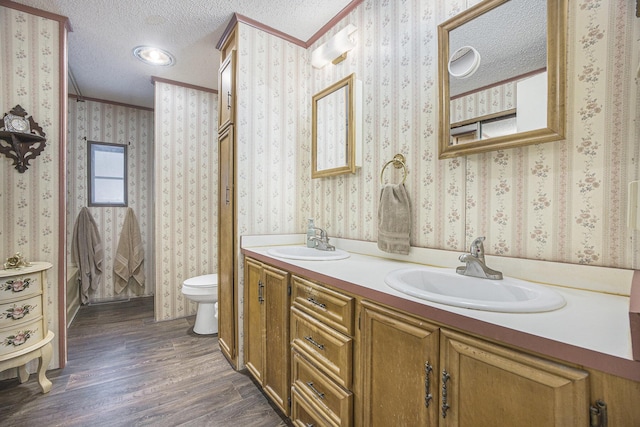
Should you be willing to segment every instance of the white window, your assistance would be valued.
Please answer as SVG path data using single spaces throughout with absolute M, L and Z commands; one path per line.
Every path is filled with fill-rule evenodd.
M 89 141 L 88 181 L 89 201 L 89 206 L 127 206 L 127 147 L 124 145 L 113 144 Z

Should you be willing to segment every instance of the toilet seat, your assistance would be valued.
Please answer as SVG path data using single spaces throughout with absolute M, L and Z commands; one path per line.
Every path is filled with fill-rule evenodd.
M 184 281 L 183 285 L 187 286 L 198 287 L 217 287 L 217 274 L 206 274 L 208 275 L 203 275 L 190 278 Z
M 209 295 L 217 297 L 217 274 L 210 274 L 206 275 L 200 276 L 190 278 L 184 281 L 182 289 L 183 294 L 188 296 L 190 295 L 197 296 Z

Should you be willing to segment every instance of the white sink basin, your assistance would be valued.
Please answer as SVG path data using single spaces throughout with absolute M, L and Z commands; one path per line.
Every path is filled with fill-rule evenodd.
M 313 248 L 309 248 L 305 246 L 284 246 L 268 249 L 267 253 L 272 256 L 288 259 L 302 260 L 319 261 L 341 260 L 350 257 L 349 253 L 343 250 L 337 249 L 333 251 L 324 251 Z
M 408 295 L 434 302 L 460 307 L 487 311 L 504 312 L 539 312 L 550 311 L 563 307 L 566 302 L 562 296 L 548 287 L 517 279 L 506 277 L 502 280 L 483 279 L 465 276 L 456 273 L 454 269 L 430 267 L 413 267 L 392 271 L 385 278 L 385 283 L 392 288 Z

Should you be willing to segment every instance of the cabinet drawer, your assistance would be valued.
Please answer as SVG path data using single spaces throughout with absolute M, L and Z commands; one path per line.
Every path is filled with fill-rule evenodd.
M 31 274 L 17 275 L 0 279 L 0 303 L 6 301 L 24 298 L 33 295 L 40 294 L 42 287 L 40 281 L 41 273 L 33 273 Z
M 353 398 L 351 393 L 336 385 L 332 380 L 310 364 L 305 358 L 295 351 L 293 353 L 293 368 L 292 375 L 294 380 L 293 385 L 300 395 L 325 418 L 331 421 L 331 424 L 337 426 L 352 426 L 352 404 Z
M 42 315 L 41 298 L 39 295 L 30 298 L 8 303 L 0 304 L 0 328 L 9 327 L 34 320 Z
M 291 419 L 295 427 L 310 427 L 333 426 L 335 425 L 322 417 L 317 411 L 313 409 L 305 399 L 298 392 L 295 387 L 292 387 L 292 409 Z
M 27 348 L 33 344 L 36 344 L 44 338 L 44 332 L 42 326 L 42 318 L 39 318 L 32 322 L 11 327 L 0 330 L 0 356 Z
M 292 281 L 292 300 L 294 305 L 301 310 L 313 316 L 334 329 L 347 335 L 353 336 L 354 328 L 354 308 L 355 302 L 353 298 L 331 290 L 315 283 L 299 277 L 293 276 Z
M 353 340 L 349 337 L 337 332 L 292 306 L 291 311 L 291 327 L 292 347 L 306 357 L 314 364 L 324 370 L 327 375 L 343 387 L 350 389 L 352 382 L 352 362 Z

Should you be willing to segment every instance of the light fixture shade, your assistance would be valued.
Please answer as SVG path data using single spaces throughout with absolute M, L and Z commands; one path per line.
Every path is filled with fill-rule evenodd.
M 145 63 L 150 65 L 163 66 L 171 66 L 175 63 L 175 59 L 172 54 L 165 50 L 149 46 L 138 46 L 133 49 L 133 55 L 140 60 Z
M 473 46 L 463 46 L 455 51 L 452 55 L 448 63 L 448 70 L 451 76 L 456 78 L 463 79 L 468 78 L 476 72 L 480 64 L 481 57 L 478 51 Z
M 350 40 L 350 35 L 358 29 L 353 24 L 349 24 L 345 28 L 341 30 L 326 42 L 317 48 L 312 53 L 312 58 L 311 62 L 313 67 L 318 68 L 322 68 L 331 62 L 342 56 L 355 47 L 355 43 Z

